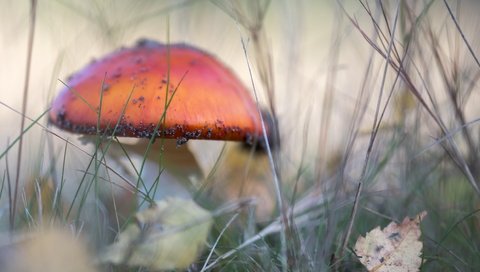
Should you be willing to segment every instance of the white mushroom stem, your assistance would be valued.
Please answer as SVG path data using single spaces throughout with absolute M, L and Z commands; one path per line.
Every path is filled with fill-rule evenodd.
M 123 147 L 131 157 L 137 157 L 137 162 L 141 162 L 136 166 L 138 171 L 140 171 L 141 163 L 145 159 L 145 164 L 141 174 L 141 177 L 148 189 L 152 187 L 158 176 L 159 180 L 154 195 L 150 195 L 154 200 L 159 200 L 167 196 L 178 196 L 187 198 L 191 197 L 188 188 L 192 185 L 196 185 L 203 180 L 203 174 L 194 156 L 187 146 L 183 146 L 177 147 L 175 140 L 164 140 L 158 139 L 149 147 L 149 152 L 145 155 L 149 143 L 148 139 L 138 139 L 136 143 L 125 142 L 121 143 Z M 112 153 L 119 151 L 122 153 L 122 157 L 125 157 L 124 152 L 116 141 L 113 146 Z M 121 160 L 121 157 L 117 157 L 116 160 Z M 122 160 L 124 162 L 130 164 L 128 161 Z M 145 190 L 142 187 L 138 189 Z
M 132 178 L 133 184 L 138 177 L 137 174 L 141 169 L 142 162 L 145 161 L 141 175 L 141 177 L 147 189 L 140 184 L 138 189 L 146 193 L 153 185 L 158 176 L 160 176 L 155 194 L 150 194 L 150 197 L 155 200 L 159 200 L 169 196 L 174 196 L 186 198 L 191 198 L 191 194 L 189 187 L 198 185 L 203 180 L 204 175 L 196 159 L 190 150 L 187 145 L 177 147 L 175 140 L 158 139 L 151 145 L 147 154 L 146 153 L 150 139 L 124 138 L 119 138 L 120 143 L 112 139 L 107 152 L 109 160 L 113 161 L 119 167 Z M 82 137 L 83 142 L 95 142 L 95 136 Z M 102 145 L 106 147 L 106 143 Z M 128 153 L 128 157 L 124 154 Z

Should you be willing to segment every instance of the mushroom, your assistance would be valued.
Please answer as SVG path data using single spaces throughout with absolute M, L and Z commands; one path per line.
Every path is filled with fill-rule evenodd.
M 246 88 L 234 73 L 213 56 L 206 52 L 186 44 L 173 44 L 167 45 L 148 40 L 141 40 L 131 48 L 122 48 L 100 59 L 95 60 L 68 78 L 66 86 L 54 100 L 49 115 L 49 121 L 57 127 L 77 134 L 150 138 L 158 138 L 175 139 L 177 148 L 192 139 L 240 141 L 251 143 L 262 137 L 261 119 L 255 103 Z M 192 172 L 201 173 L 193 155 L 179 156 L 178 161 L 186 160 L 195 165 Z M 133 152 L 144 156 L 145 144 L 143 146 L 127 145 Z M 157 152 L 164 147 L 157 147 L 152 150 Z M 189 153 L 188 149 L 181 148 L 184 152 Z M 169 154 L 165 155 L 167 162 Z M 158 159 L 158 154 L 153 155 Z
M 91 63 L 68 79 L 66 86 L 53 102 L 49 117 L 50 122 L 62 129 L 81 134 L 98 134 L 143 138 L 158 137 L 176 139 L 179 146 L 192 139 L 230 140 L 251 142 L 262 135 L 260 118 L 256 105 L 243 84 L 231 71 L 211 55 L 195 47 L 184 44 L 165 45 L 149 40 L 142 40 L 132 48 L 124 48 Z

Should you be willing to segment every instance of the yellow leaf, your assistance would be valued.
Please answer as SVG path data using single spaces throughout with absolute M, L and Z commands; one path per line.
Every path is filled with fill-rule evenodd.
M 421 234 L 419 226 L 420 222 L 427 215 L 425 210 L 413 219 L 406 217 L 400 225 L 392 222 L 382 230 L 378 227 L 367 233 L 365 237 L 360 237 L 355 244 L 355 251 L 361 263 L 370 271 L 382 272 L 385 271 L 394 272 L 411 271 L 418 271 L 421 264 L 421 256 L 422 243 L 418 240 Z
M 119 236 L 117 242 L 107 248 L 104 253 L 100 258 L 100 262 L 109 262 L 115 264 L 125 264 L 131 266 L 140 266 L 147 267 L 152 270 L 186 269 L 190 264 L 194 262 L 204 247 L 212 222 L 212 218 L 209 212 L 199 206 L 192 200 L 177 198 L 168 198 L 158 202 L 152 207 L 136 214 L 136 224 L 130 224 Z

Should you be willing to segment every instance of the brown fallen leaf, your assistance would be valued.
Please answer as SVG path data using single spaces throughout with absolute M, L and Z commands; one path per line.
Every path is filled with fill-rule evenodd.
M 137 266 L 146 267 L 153 271 L 162 270 L 185 269 L 194 262 L 203 249 L 212 224 L 212 217 L 210 213 L 196 204 L 193 200 L 177 198 L 168 198 L 158 202 L 154 206 L 140 212 L 135 215 L 136 223 L 130 224 L 119 236 L 117 241 L 113 244 L 106 248 L 99 258 L 99 261 L 103 263 L 124 264 L 130 266 Z
M 397 272 L 410 271 L 408 272 L 418 271 L 421 264 L 421 257 L 422 243 L 418 240 L 421 234 L 419 226 L 422 219 L 426 216 L 427 212 L 423 211 L 412 219 L 407 217 L 399 224 L 392 222 L 381 231 L 379 226 L 367 233 L 365 237 L 360 237 L 356 242 L 354 250 L 360 261 L 369 271 L 384 272 L 382 271 Z

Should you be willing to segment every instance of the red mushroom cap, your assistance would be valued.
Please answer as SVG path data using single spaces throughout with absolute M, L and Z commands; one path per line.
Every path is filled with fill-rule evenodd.
M 183 44 L 166 45 L 151 41 L 143 40 L 133 47 L 119 50 L 91 63 L 68 79 L 67 85 L 53 102 L 49 117 L 50 122 L 63 129 L 82 134 L 97 134 L 97 121 L 100 134 L 136 137 L 153 137 L 157 124 L 161 124 L 155 137 L 174 138 L 181 143 L 191 139 L 205 139 L 249 141 L 262 135 L 261 123 L 257 108 L 248 91 L 233 72 L 211 55 L 194 47 Z M 165 120 L 160 122 L 165 110 L 166 99 L 171 101 L 167 108 Z

